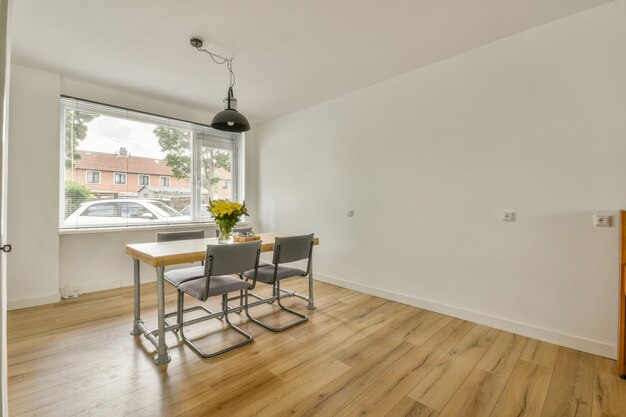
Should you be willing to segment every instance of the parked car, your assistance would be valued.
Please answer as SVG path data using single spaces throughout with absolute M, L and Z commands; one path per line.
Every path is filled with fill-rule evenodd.
M 208 211 L 208 205 L 206 204 L 202 204 L 201 207 L 200 214 L 201 212 L 201 217 L 205 217 L 210 216 L 209 212 Z M 188 216 L 191 216 L 191 205 L 187 205 L 181 210 L 181 214 Z
M 180 222 L 191 221 L 190 216 L 185 216 L 168 205 L 156 200 L 126 199 L 110 199 L 106 200 L 97 200 L 84 203 L 64 221 L 64 225 L 70 227 L 110 225 L 144 224 L 154 222 Z

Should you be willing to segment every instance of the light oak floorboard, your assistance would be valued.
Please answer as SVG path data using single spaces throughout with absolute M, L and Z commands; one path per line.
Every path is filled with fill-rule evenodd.
M 424 405 L 408 397 L 404 397 L 385 417 L 436 417 L 438 413 Z
M 409 394 L 410 397 L 435 410 L 441 410 L 455 393 L 464 380 L 471 372 L 498 335 L 498 331 L 484 326 L 476 325 L 473 330 L 447 355 L 437 365 Z
M 527 338 L 505 332 L 500 332 L 494 342 L 489 348 L 464 382 L 443 409 L 438 417 L 455 417 L 463 415 L 465 417 L 485 417 L 489 416 L 513 370 L 527 342 Z
M 534 339 L 529 339 L 524 349 L 520 358 L 525 361 L 538 364 L 551 369 L 554 368 L 559 350 L 558 346 Z
M 541 417 L 590 417 L 592 408 L 593 378 L 594 373 L 595 359 L 593 355 L 560 347 L 543 411 Z
M 626 380 L 615 378 L 617 371 L 616 362 L 605 358 L 595 357 L 595 363 L 592 417 L 619 417 L 626 416 Z
M 381 378 L 346 405 L 337 415 L 342 416 L 370 416 L 374 417 L 384 415 L 398 403 L 420 380 L 424 378 L 451 349 L 475 326 L 470 323 L 456 320 L 449 323 L 427 340 L 420 346 L 415 347 L 408 352 L 406 356 Z
M 491 414 L 492 417 L 540 417 L 544 404 L 552 373 L 552 369 L 530 362 L 521 359 L 517 364 L 508 382 L 500 396 Z
M 172 361 L 166 366 L 154 366 L 154 347 L 142 338 L 129 336 L 132 320 L 132 287 L 84 295 L 50 305 L 11 311 L 8 315 L 8 367 L 10 415 L 55 417 L 180 416 L 250 416 L 491 417 L 626 417 L 626 382 L 616 377 L 616 362 L 609 360 L 323 283 L 315 283 L 318 310 L 307 311 L 303 300 L 287 299 L 284 303 L 309 315 L 309 322 L 280 333 L 270 332 L 249 321 L 244 315 L 231 315 L 231 319 L 256 337 L 252 344 L 211 360 L 201 359 L 170 332 L 166 339 Z M 233 334 L 221 332 L 222 323 L 217 320 L 190 327 L 186 333 L 204 347 L 218 347 L 233 340 Z M 156 284 L 142 284 L 142 317 L 150 328 L 156 328 Z M 253 313 L 279 324 L 291 319 L 272 306 L 255 308 Z M 305 279 L 289 279 L 284 286 L 305 294 L 308 286 Z M 176 304 L 175 291 L 166 287 L 166 310 L 173 311 Z M 271 288 L 259 286 L 257 292 L 267 295 Z M 209 307 L 218 308 L 217 300 L 210 300 Z

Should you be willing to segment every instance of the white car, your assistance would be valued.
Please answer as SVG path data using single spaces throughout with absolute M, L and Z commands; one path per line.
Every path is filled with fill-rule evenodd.
M 203 217 L 207 217 L 211 215 L 208 211 L 208 205 L 206 204 L 201 204 L 200 216 Z M 181 210 L 181 214 L 190 216 L 191 214 L 191 205 L 187 205 Z
M 153 200 L 127 199 L 109 199 L 107 200 L 97 200 L 84 203 L 64 221 L 64 226 L 69 227 L 94 226 L 110 225 L 112 226 L 119 225 L 157 223 L 182 222 L 191 221 L 190 216 L 185 216 L 171 207 L 159 201 Z

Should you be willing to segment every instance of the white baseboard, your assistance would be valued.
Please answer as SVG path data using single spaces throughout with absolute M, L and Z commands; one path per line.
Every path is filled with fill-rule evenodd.
M 367 294 L 413 306 L 487 326 L 566 347 L 612 359 L 617 359 L 617 346 L 597 341 L 534 326 L 484 314 L 447 305 L 379 288 L 316 273 L 314 278 L 317 280 Z
M 7 301 L 7 310 L 12 310 L 31 307 L 48 304 L 55 303 L 60 301 L 60 295 L 57 293 L 47 296 L 28 299 Z

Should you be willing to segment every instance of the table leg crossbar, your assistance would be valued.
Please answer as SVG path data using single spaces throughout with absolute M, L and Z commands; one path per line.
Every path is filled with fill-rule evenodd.
M 133 328 L 130 334 L 134 336 L 142 335 L 156 348 L 157 356 L 154 360 L 155 364 L 160 365 L 167 364 L 171 359 L 167 352 L 167 347 L 164 334 L 168 331 L 177 331 L 180 327 L 187 326 L 214 318 L 219 318 L 224 315 L 223 312 L 213 312 L 203 306 L 196 306 L 183 310 L 187 312 L 198 310 L 206 311 L 207 315 L 178 324 L 172 324 L 166 319 L 175 316 L 176 312 L 165 314 L 164 287 L 164 267 L 157 267 L 157 301 L 158 329 L 150 331 L 141 319 L 140 312 L 140 263 L 139 259 L 133 259 L 134 267 L 134 313 Z M 294 291 L 279 288 L 280 293 L 285 293 L 280 298 L 296 297 L 308 302 L 307 309 L 315 310 L 313 295 L 313 278 L 311 269 L 308 277 L 309 283 L 309 296 L 307 297 Z M 248 308 L 264 304 L 271 304 L 279 299 L 278 295 L 274 289 L 272 297 L 264 298 L 252 293 L 247 294 L 258 300 L 248 304 Z M 240 313 L 246 308 L 245 304 L 234 307 L 227 306 L 228 313 Z

